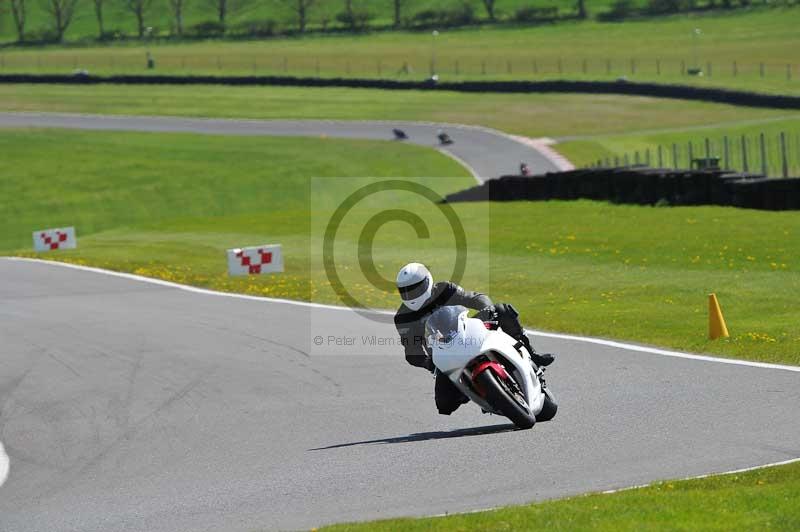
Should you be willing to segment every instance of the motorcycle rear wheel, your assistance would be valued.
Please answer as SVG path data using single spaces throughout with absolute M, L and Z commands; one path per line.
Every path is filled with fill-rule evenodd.
M 507 417 L 519 428 L 524 429 L 528 429 L 534 426 L 536 419 L 526 406 L 519 403 L 512 395 L 491 369 L 487 369 L 480 374 L 476 379 L 477 383 L 485 392 L 486 400 L 494 407 L 501 412 Z

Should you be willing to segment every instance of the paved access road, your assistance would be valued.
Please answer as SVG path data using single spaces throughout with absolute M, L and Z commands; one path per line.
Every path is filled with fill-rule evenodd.
M 472 404 L 447 417 L 436 415 L 432 400 L 432 381 L 427 372 L 406 365 L 398 348 L 314 346 L 311 339 L 320 332 L 395 338 L 391 325 L 368 320 L 346 310 L 211 295 L 48 264 L 0 259 L 0 437 L 11 460 L 11 474 L 0 492 L 0 531 L 239 531 L 306 528 L 332 522 L 462 511 L 640 484 L 655 480 L 729 470 L 800 457 L 800 372 L 667 357 L 573 341 L 537 339 L 535 345 L 561 354 L 547 375 L 561 405 L 557 418 L 527 431 L 515 431 L 501 418 L 482 415 Z
M 43 127 L 100 130 L 117 130 L 163 132 L 179 132 L 226 135 L 321 136 L 347 138 L 393 140 L 392 129 L 398 127 L 407 133 L 409 142 L 438 149 L 459 159 L 480 180 L 518 173 L 520 163 L 524 161 L 535 174 L 559 170 L 554 163 L 534 148 L 520 142 L 501 132 L 473 126 L 430 124 L 415 122 L 302 120 L 246 120 L 124 116 L 45 113 L 0 113 L 0 127 Z M 436 136 L 440 129 L 447 132 L 455 143 L 441 147 Z

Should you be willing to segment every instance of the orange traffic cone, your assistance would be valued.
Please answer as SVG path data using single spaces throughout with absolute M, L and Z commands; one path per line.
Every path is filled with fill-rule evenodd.
M 723 337 L 729 337 L 728 330 L 720 307 L 716 295 L 713 293 L 709 295 L 709 339 L 714 340 Z

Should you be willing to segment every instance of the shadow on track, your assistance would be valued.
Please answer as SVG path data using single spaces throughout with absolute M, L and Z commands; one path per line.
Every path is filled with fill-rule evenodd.
M 315 451 L 370 444 L 386 444 L 405 443 L 422 441 L 484 435 L 514 431 L 518 430 L 515 425 L 509 423 L 480 427 L 475 427 L 462 429 L 458 429 L 451 431 L 435 431 L 418 433 L 414 433 L 409 435 L 370 440 L 359 441 L 332 445 L 323 447 L 308 449 L 310 451 Z

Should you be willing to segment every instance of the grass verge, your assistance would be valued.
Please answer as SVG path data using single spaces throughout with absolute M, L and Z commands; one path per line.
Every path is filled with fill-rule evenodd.
M 542 94 L 527 95 L 469 94 L 447 92 L 389 91 L 358 89 L 192 86 L 149 86 L 134 90 L 125 85 L 77 86 L 37 85 L 0 85 L 0 111 L 59 112 L 267 119 L 420 120 L 482 125 L 521 135 L 559 137 L 631 134 L 636 131 L 668 128 L 679 129 L 712 125 L 727 129 L 738 125 L 796 117 L 796 112 L 667 99 L 608 95 Z
M 30 255 L 30 232 L 47 227 L 76 225 L 80 248 L 41 256 L 222 290 L 339 303 L 316 259 L 321 245 L 320 219 L 323 223 L 352 185 L 390 176 L 409 177 L 441 194 L 473 184 L 460 165 L 434 152 L 403 144 L 336 140 L 229 137 L 177 134 L 108 133 L 56 131 L 0 131 L 0 149 L 8 155 L 0 175 L 0 213 L 5 229 L 0 238 L 0 253 Z M 563 202 L 453 205 L 469 237 L 470 260 L 463 284 L 490 293 L 495 300 L 512 302 L 521 310 L 527 325 L 545 329 L 631 340 L 693 351 L 792 364 L 800 363 L 797 294 L 800 287 L 800 220 L 795 214 L 751 211 L 714 207 L 654 208 L 579 201 Z M 385 308 L 396 306 L 396 293 L 373 288 L 360 273 L 360 234 L 366 220 L 394 204 L 418 213 L 430 228 L 431 238 L 420 240 L 410 227 L 396 222 L 377 233 L 373 250 L 377 271 L 389 280 L 401 264 L 413 258 L 430 264 L 439 277 L 452 270 L 452 232 L 434 205 L 395 192 L 364 205 L 342 229 L 337 240 L 343 282 L 367 305 Z M 255 278 L 230 278 L 225 274 L 224 249 L 278 241 L 284 245 L 287 273 Z M 718 293 L 733 337 L 713 343 L 706 339 L 706 293 Z M 312 186 L 310 176 L 326 177 Z
M 329 532 L 388 531 L 467 531 L 532 530 L 536 529 L 617 531 L 624 530 L 767 530 L 786 531 L 800 529 L 800 462 L 787 465 L 734 474 L 713 476 L 701 479 L 661 482 L 645 487 L 609 494 L 598 493 L 522 506 L 513 506 L 486 512 L 419 519 L 399 519 L 336 525 L 320 529 Z

